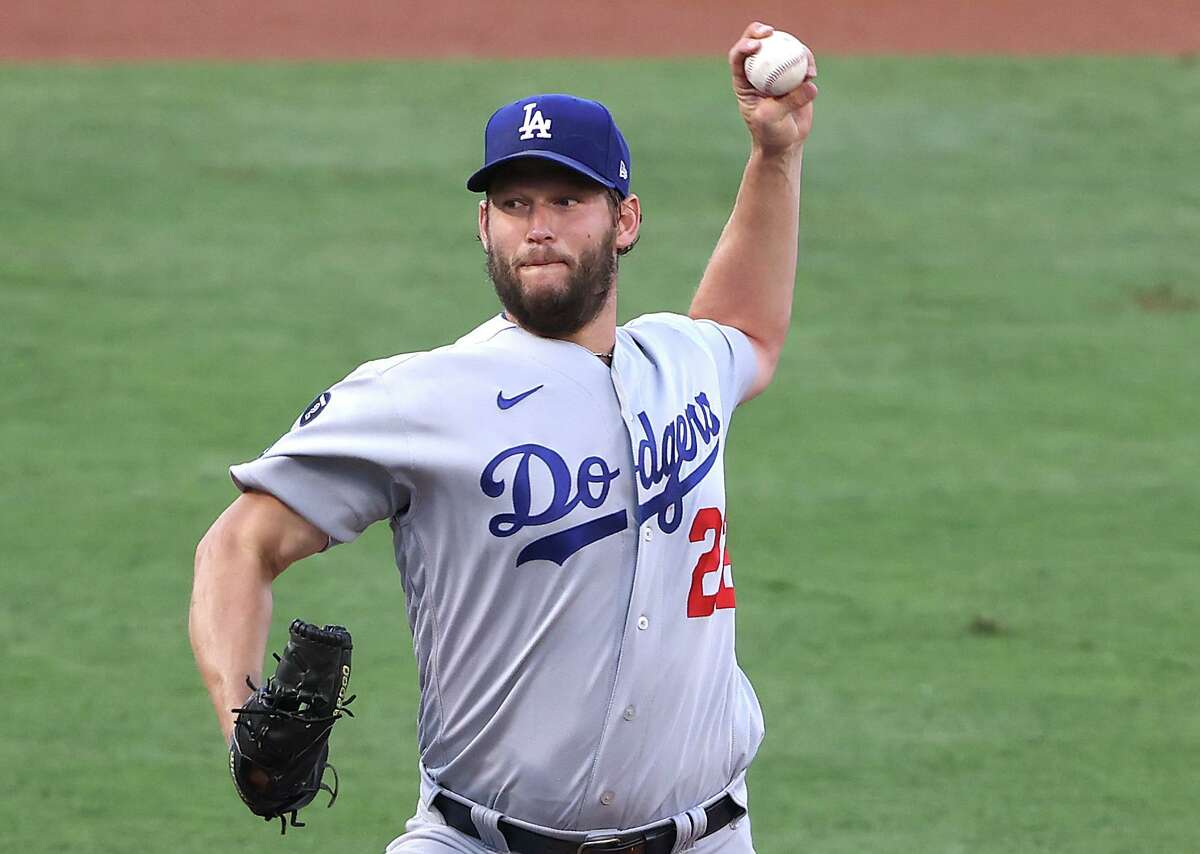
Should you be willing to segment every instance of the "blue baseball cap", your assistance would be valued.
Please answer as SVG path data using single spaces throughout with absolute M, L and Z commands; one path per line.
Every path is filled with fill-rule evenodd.
M 484 165 L 467 180 L 467 189 L 476 192 L 484 192 L 496 168 L 511 161 L 524 158 L 537 158 L 556 162 L 606 187 L 615 189 L 623 199 L 629 192 L 631 161 L 628 145 L 607 108 L 598 102 L 563 94 L 542 94 L 520 99 L 498 109 L 490 118 L 485 129 Z

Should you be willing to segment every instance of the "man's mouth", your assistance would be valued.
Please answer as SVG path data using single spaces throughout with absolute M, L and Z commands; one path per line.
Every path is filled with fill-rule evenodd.
M 550 266 L 556 264 L 561 264 L 566 265 L 566 261 L 558 258 L 534 258 L 519 263 L 517 267 L 539 267 Z

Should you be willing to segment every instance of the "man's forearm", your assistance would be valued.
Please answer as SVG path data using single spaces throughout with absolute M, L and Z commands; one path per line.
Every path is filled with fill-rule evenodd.
M 222 732 L 228 743 L 235 717 L 230 709 L 240 706 L 250 692 L 245 681 L 248 675 L 255 684 L 259 684 L 272 613 L 271 583 L 276 573 L 264 558 L 238 546 L 228 535 L 214 529 L 204 538 L 197 549 L 193 590 L 189 614 L 189 634 L 196 661 L 217 714 Z
M 690 310 L 691 317 L 708 318 L 740 329 L 776 359 L 789 329 L 798 249 L 802 146 L 785 153 L 768 154 L 756 149 L 749 158 L 731 217 L 723 231 L 701 281 Z

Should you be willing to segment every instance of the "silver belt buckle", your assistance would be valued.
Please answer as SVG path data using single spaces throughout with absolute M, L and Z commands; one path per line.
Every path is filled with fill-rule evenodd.
M 620 836 L 609 836 L 595 839 L 590 839 L 582 843 L 578 849 L 577 854 L 588 854 L 588 852 L 597 852 L 597 854 L 644 854 L 646 840 L 644 835 L 640 840 L 622 845 Z

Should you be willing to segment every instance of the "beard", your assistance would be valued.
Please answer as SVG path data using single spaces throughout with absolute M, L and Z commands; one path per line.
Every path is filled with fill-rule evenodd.
M 584 252 L 575 260 L 553 253 L 539 253 L 538 261 L 556 260 L 567 264 L 567 279 L 563 286 L 525 286 L 519 277 L 518 266 L 530 259 L 501 258 L 490 246 L 487 251 L 487 271 L 506 313 L 523 328 L 542 337 L 561 338 L 575 333 L 595 318 L 607 303 L 614 285 L 618 264 L 615 248 L 615 227 L 595 249 Z

